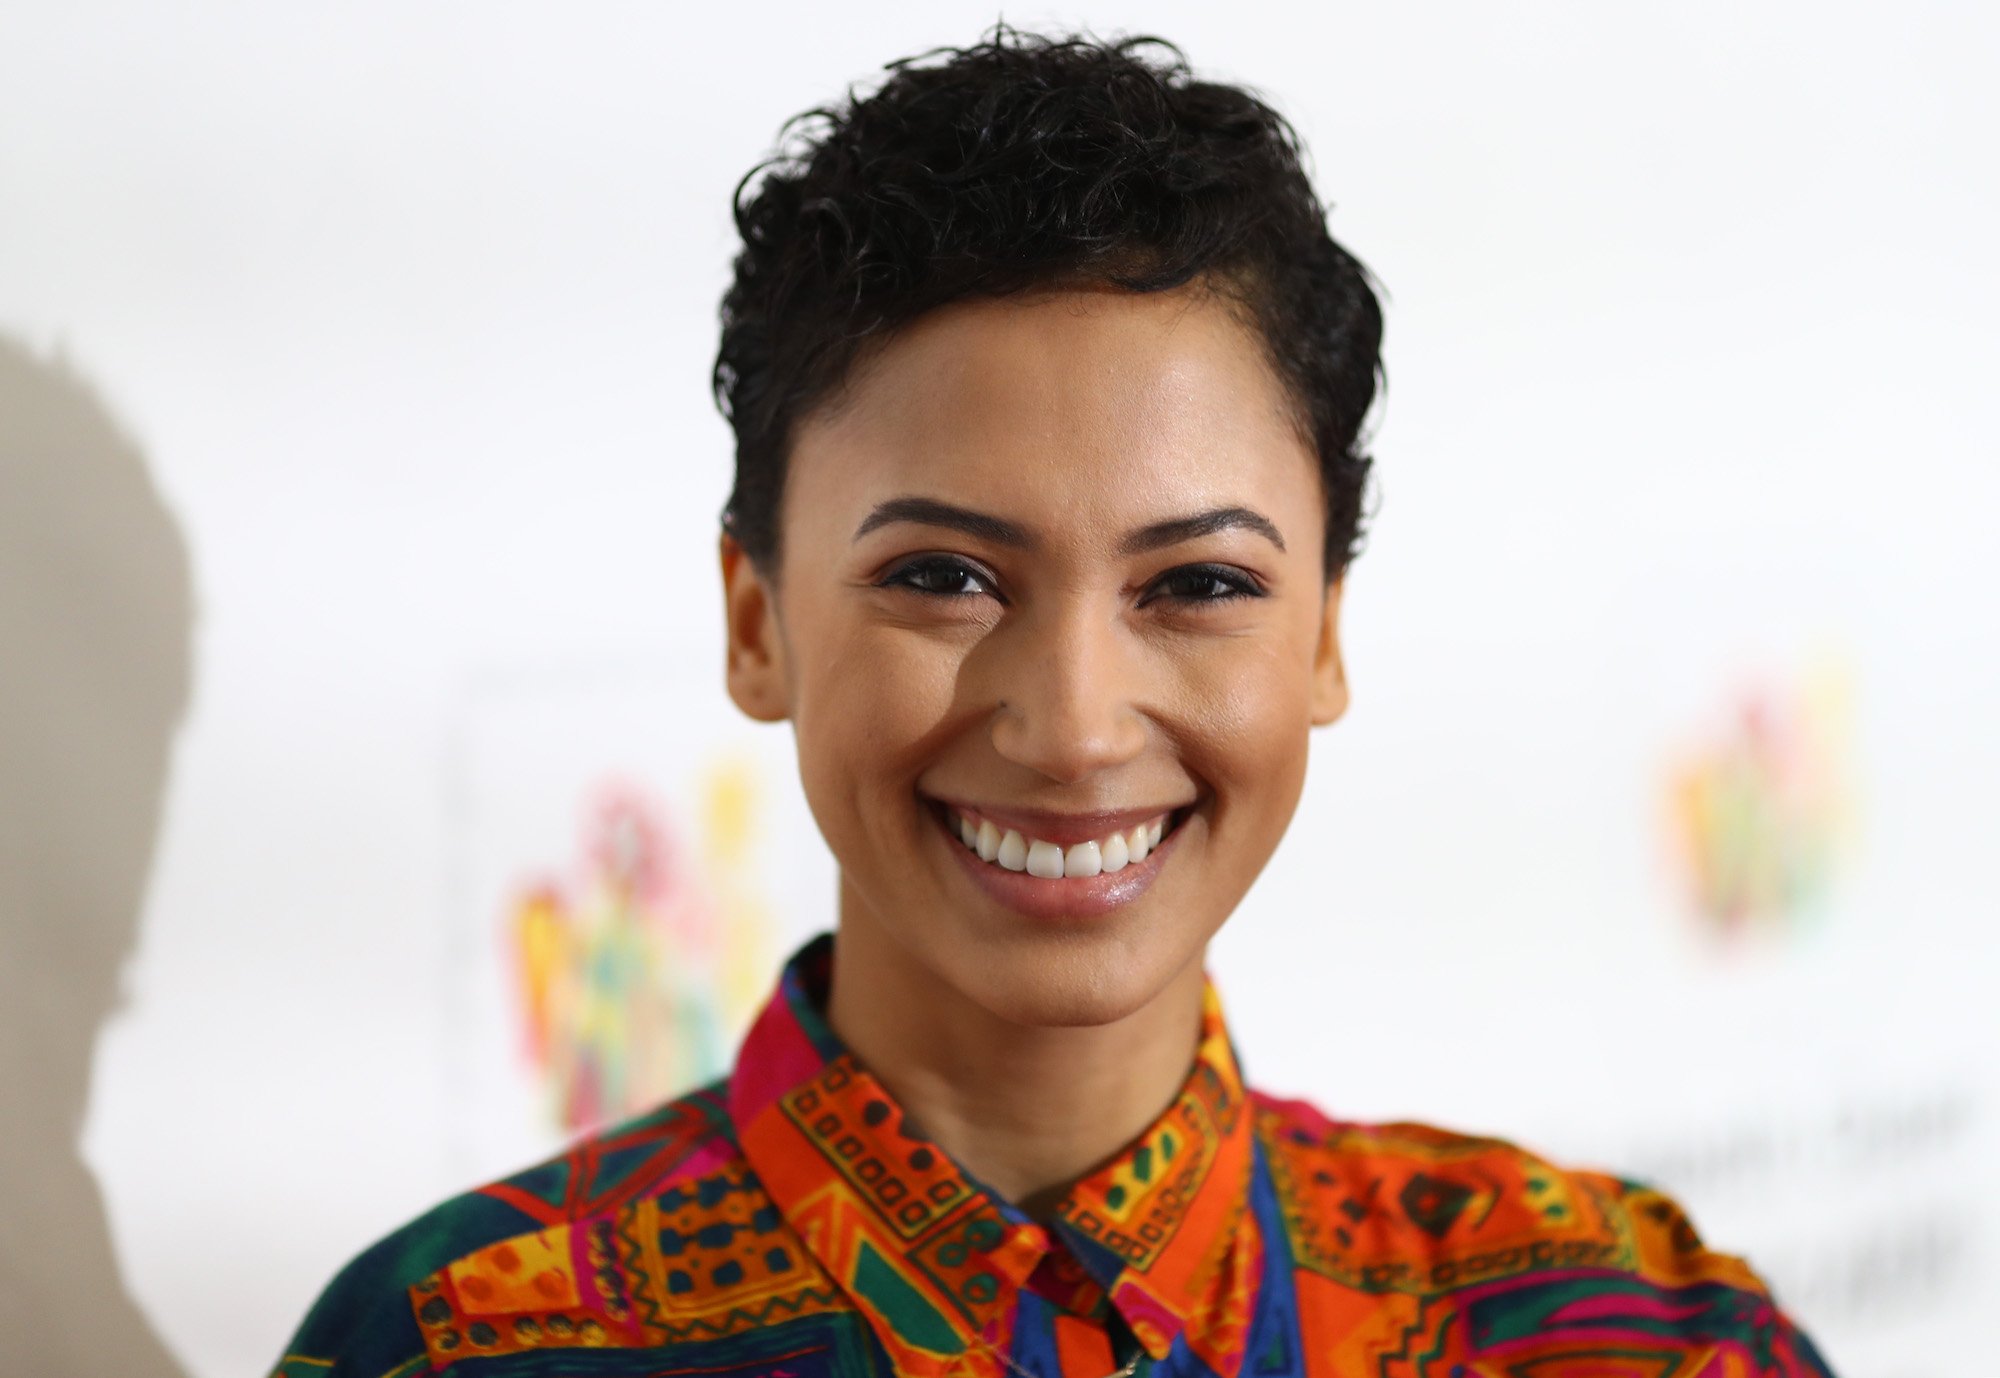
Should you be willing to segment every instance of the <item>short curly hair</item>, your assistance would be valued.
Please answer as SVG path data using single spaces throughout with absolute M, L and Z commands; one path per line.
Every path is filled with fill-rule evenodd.
M 713 378 L 716 402 L 736 433 L 736 476 L 722 521 L 756 566 L 774 572 L 789 446 L 796 424 L 840 385 L 862 349 L 927 312 L 957 300 L 1079 279 L 1143 293 L 1171 289 L 1199 278 L 1229 293 L 1258 331 L 1318 456 L 1326 507 L 1325 576 L 1336 579 L 1357 551 L 1370 459 L 1361 452 L 1362 429 L 1380 379 L 1381 309 L 1367 269 L 1330 237 L 1292 126 L 1252 92 L 1193 78 L 1181 50 L 1159 38 L 1040 37 L 1000 25 L 971 47 L 941 49 L 887 65 L 888 76 L 872 93 L 794 117 L 781 134 L 779 151 L 745 176 L 733 198 L 742 247 L 720 309 L 722 332 Z

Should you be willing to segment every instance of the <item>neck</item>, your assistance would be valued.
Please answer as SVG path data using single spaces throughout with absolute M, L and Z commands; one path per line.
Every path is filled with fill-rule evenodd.
M 1073 1185 L 1129 1145 L 1171 1105 L 1189 1074 L 1199 1033 L 1203 975 L 1196 961 L 1147 1004 L 1118 1021 L 1090 1027 L 1027 1027 L 1001 1019 L 966 993 L 951 988 L 873 925 L 843 920 L 837 940 L 828 1016 L 832 1029 L 932 1140 L 969 1173 L 1035 1218 L 1047 1219 Z

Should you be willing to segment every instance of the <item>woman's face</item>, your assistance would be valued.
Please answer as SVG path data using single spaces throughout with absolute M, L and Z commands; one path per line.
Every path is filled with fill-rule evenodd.
M 1256 340 L 1223 300 L 1197 287 L 1161 294 L 1069 289 L 955 304 L 922 317 L 863 360 L 840 395 L 803 421 L 795 434 L 781 515 L 782 556 L 770 583 L 724 538 L 732 697 L 754 717 L 793 721 L 806 798 L 842 870 L 842 931 L 868 926 L 867 943 L 1006 1021 L 1036 1026 L 1101 1024 L 1129 1015 L 1197 970 L 1205 946 L 1264 865 L 1296 809 L 1310 728 L 1337 718 L 1347 702 L 1337 643 L 1338 587 L 1323 580 L 1324 504 L 1315 459 Z

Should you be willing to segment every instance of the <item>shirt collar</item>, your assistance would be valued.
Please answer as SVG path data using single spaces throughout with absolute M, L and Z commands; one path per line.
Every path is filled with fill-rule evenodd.
M 821 934 L 795 955 L 743 1043 L 729 1086 L 729 1112 L 744 1152 L 770 1196 L 810 1251 L 864 1313 L 901 1372 L 928 1375 L 999 1370 L 988 1345 L 1007 1349 L 1020 1290 L 1047 1258 L 1045 1277 L 1076 1279 L 1078 1267 L 1103 1294 L 1150 1356 L 1158 1361 L 1180 1337 L 1218 1373 L 1232 1373 L 1240 1365 L 1262 1250 L 1248 1205 L 1252 1152 L 1249 1105 L 1214 988 L 1205 984 L 1201 1031 L 1193 1066 L 1174 1103 L 1117 1158 L 1076 1185 L 1045 1228 L 996 1196 L 909 1125 L 894 1098 L 842 1046 L 822 1016 L 831 968 L 832 937 Z

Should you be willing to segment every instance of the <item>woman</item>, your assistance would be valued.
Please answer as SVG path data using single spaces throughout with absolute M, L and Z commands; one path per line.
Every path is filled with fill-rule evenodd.
M 729 694 L 752 718 L 793 723 L 806 796 L 840 866 L 839 930 L 796 955 L 725 1080 L 579 1145 L 558 1160 L 450 1202 L 361 1255 L 320 1298 L 280 1374 L 1107 1375 L 1826 1374 L 1824 1365 L 1740 1260 L 1706 1251 L 1672 1201 L 1632 1182 L 1553 1167 L 1508 1144 L 1409 1124 L 1358 1126 L 1245 1090 L 1202 956 L 1281 838 L 1301 792 L 1309 729 L 1336 721 L 1347 703 L 1337 617 L 1369 462 L 1357 448 L 1379 368 L 1380 311 L 1362 268 L 1330 239 L 1288 127 L 1245 91 L 1193 81 L 1170 48 L 1034 39 L 1001 28 L 979 46 L 896 67 L 882 89 L 833 113 L 738 196 L 743 248 L 724 306 L 716 389 L 737 434 L 737 478 L 721 535 Z

